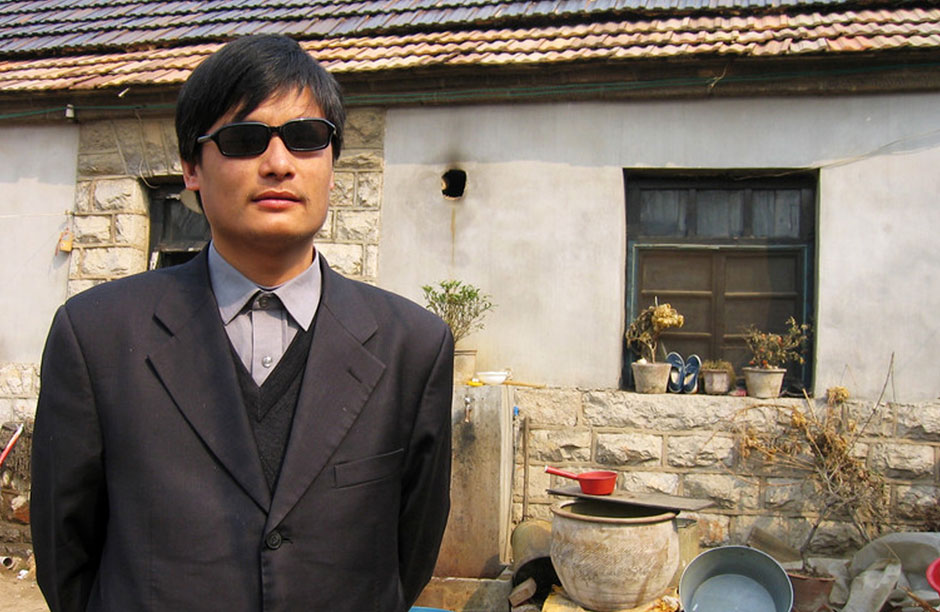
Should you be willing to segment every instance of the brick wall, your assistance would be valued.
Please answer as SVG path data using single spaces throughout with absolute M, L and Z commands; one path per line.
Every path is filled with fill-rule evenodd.
M 715 505 L 697 514 L 707 546 L 743 542 L 756 524 L 797 547 L 805 537 L 816 514 L 806 498 L 814 493 L 804 477 L 740 456 L 732 424 L 759 416 L 758 426 L 767 431 L 780 426 L 773 404 L 786 408 L 802 404 L 802 400 L 783 399 L 771 401 L 740 397 L 696 395 L 644 395 L 617 390 L 541 389 L 517 389 L 518 424 L 528 418 L 528 443 L 521 440 L 525 428 L 516 426 L 513 522 L 528 518 L 551 518 L 550 507 L 562 499 L 545 493 L 548 488 L 573 484 L 565 479 L 543 473 L 546 464 L 578 471 L 605 469 L 620 472 L 618 487 L 629 491 L 663 493 L 712 500 Z M 858 454 L 886 476 L 890 492 L 890 529 L 923 530 L 922 512 L 936 506 L 940 491 L 937 465 L 940 458 L 940 400 L 922 404 L 881 404 L 857 444 Z M 841 554 L 856 548 L 861 541 L 850 523 L 826 520 L 813 540 L 813 551 L 822 554 Z M 873 402 L 849 402 L 857 421 L 864 422 L 873 409 Z M 528 489 L 523 486 L 526 464 L 528 468 Z

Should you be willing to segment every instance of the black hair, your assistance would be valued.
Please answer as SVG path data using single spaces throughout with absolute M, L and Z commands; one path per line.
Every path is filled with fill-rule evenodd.
M 198 65 L 183 85 L 177 100 L 176 113 L 176 127 L 180 156 L 187 163 L 199 162 L 200 149 L 196 142 L 220 117 L 233 109 L 237 109 L 236 121 L 243 119 L 271 96 L 280 92 L 309 90 L 323 111 L 325 118 L 336 126 L 332 150 L 334 161 L 339 157 L 343 142 L 343 129 L 346 115 L 340 86 L 331 74 L 325 69 L 293 39 L 278 35 L 258 35 L 239 38 L 227 44 Z

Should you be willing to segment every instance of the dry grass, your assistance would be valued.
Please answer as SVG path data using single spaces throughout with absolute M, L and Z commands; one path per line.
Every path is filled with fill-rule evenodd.
M 815 509 L 816 517 L 800 551 L 804 558 L 821 523 L 832 517 L 850 522 L 865 541 L 870 541 L 881 534 L 887 518 L 888 487 L 882 474 L 870 466 L 859 450 L 858 442 L 878 410 L 880 402 L 876 403 L 864 421 L 860 423 L 853 419 L 847 404 L 848 391 L 840 386 L 827 391 L 827 402 L 819 408 L 806 396 L 800 406 L 784 406 L 772 404 L 761 404 L 742 409 L 741 414 L 756 409 L 770 409 L 776 412 L 778 426 L 769 431 L 756 425 L 754 421 L 736 415 L 735 424 L 739 452 L 743 458 L 757 457 L 764 465 L 804 477 L 814 487 L 813 495 L 807 500 Z

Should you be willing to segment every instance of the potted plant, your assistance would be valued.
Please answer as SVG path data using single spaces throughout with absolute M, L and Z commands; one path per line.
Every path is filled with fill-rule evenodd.
M 476 349 L 456 348 L 458 343 L 469 334 L 484 327 L 483 320 L 486 314 L 495 307 L 489 296 L 473 285 L 456 280 L 442 280 L 435 286 L 425 284 L 422 288 L 424 295 L 426 308 L 441 317 L 450 328 L 455 342 L 455 353 L 454 376 L 455 380 L 462 382 L 470 379 L 475 371 Z
M 656 363 L 656 355 L 660 336 L 666 329 L 682 327 L 685 318 L 667 303 L 662 305 L 655 303 L 639 313 L 628 328 L 625 334 L 626 341 L 633 352 L 639 355 L 639 359 L 631 364 L 636 390 L 642 393 L 665 393 L 672 365 L 668 363 Z
M 779 396 L 786 370 L 784 366 L 791 362 L 804 363 L 803 353 L 807 344 L 808 323 L 798 324 L 792 316 L 787 321 L 787 329 L 783 334 L 779 334 L 762 331 L 752 325 L 745 328 L 744 335 L 746 344 L 752 356 L 747 367 L 743 368 L 748 395 L 760 398 L 773 398 Z
M 859 440 L 878 411 L 880 398 L 862 423 L 851 415 L 847 405 L 849 393 L 844 387 L 828 388 L 826 403 L 819 407 L 804 394 L 804 403 L 794 407 L 773 406 L 779 427 L 760 426 L 753 420 L 743 419 L 743 423 L 735 427 L 741 458 L 755 455 L 778 474 L 782 471 L 794 474 L 810 486 L 811 490 L 805 498 L 811 514 L 815 514 L 809 531 L 798 548 L 803 567 L 789 572 L 794 589 L 794 609 L 798 612 L 816 612 L 827 608 L 833 578 L 815 570 L 807 558 L 813 539 L 824 520 L 836 518 L 849 522 L 866 543 L 879 536 L 887 523 L 888 488 L 882 473 L 870 465 L 858 447 Z M 766 404 L 750 406 L 742 411 L 768 408 Z
M 736 379 L 736 374 L 733 366 L 729 361 L 723 360 L 706 360 L 702 366 L 701 372 L 705 393 L 714 395 L 721 394 L 727 394 Z

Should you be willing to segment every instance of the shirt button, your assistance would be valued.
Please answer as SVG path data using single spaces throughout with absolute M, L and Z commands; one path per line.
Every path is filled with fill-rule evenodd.
M 271 356 L 267 356 L 263 357 L 261 362 L 263 367 L 268 368 L 272 366 L 273 360 Z
M 271 300 L 271 296 L 268 294 L 262 294 L 257 301 L 257 306 L 261 309 L 266 309 L 269 307 Z
M 266 547 L 272 550 L 278 549 L 281 545 L 283 541 L 281 534 L 277 531 L 273 531 L 269 533 L 265 539 L 265 543 Z

